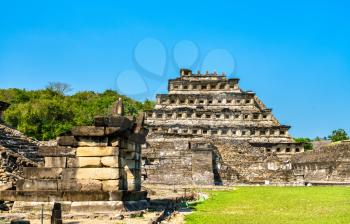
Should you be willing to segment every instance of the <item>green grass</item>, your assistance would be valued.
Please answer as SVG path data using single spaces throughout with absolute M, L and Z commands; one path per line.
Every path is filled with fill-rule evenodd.
M 207 224 L 267 224 L 287 224 L 291 223 L 300 224 L 322 224 L 326 223 L 333 224 L 343 223 L 346 224 L 350 223 L 350 187 L 239 187 L 235 190 L 227 191 L 210 191 L 210 198 L 202 203 L 195 205 L 193 213 L 185 217 L 186 224 L 200 223 Z

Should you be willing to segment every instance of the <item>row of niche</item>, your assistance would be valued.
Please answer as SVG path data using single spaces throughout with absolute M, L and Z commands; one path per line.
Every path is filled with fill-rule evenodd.
M 171 113 L 165 112 L 160 113 L 154 112 L 148 112 L 147 114 L 147 118 L 169 119 L 184 119 L 188 118 L 205 119 L 226 119 L 247 120 L 256 120 L 269 121 L 272 119 L 272 115 L 269 113 L 252 113 L 248 114 L 236 113 L 200 113 L 196 112 L 190 113 L 185 113 L 175 112 Z
M 177 90 L 218 90 L 222 90 L 239 89 L 238 84 L 232 83 L 223 83 L 218 82 L 218 83 L 199 84 L 182 84 L 170 83 L 170 91 Z
M 177 105 L 182 104 L 191 105 L 240 105 L 238 106 L 245 105 L 253 105 L 254 103 L 254 99 L 221 99 L 221 97 L 217 98 L 219 99 L 188 99 L 190 98 L 182 99 L 179 98 L 175 99 L 170 98 L 160 99 L 159 98 L 158 103 L 163 104 L 167 104 L 167 105 L 171 104 L 175 104 Z
M 288 136 L 288 131 L 284 130 L 267 129 L 263 130 L 254 130 L 246 129 L 242 130 L 236 129 L 199 129 L 201 128 L 195 129 L 197 128 L 191 129 L 172 128 L 158 127 L 154 127 L 150 128 L 151 133 L 152 132 L 179 134 L 205 135 L 237 136 L 261 136 L 280 137 L 284 137 Z

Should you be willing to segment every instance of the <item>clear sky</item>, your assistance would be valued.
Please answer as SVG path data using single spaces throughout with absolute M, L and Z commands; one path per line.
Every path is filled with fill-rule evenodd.
M 0 1 L 0 88 L 15 88 L 37 89 L 45 87 L 50 82 L 58 81 L 69 83 L 75 91 L 86 90 L 103 91 L 107 89 L 115 89 L 136 99 L 154 98 L 156 92 L 166 92 L 167 79 L 178 75 L 178 67 L 188 67 L 192 69 L 225 71 L 231 77 L 241 78 L 241 87 L 246 90 L 253 90 L 274 113 L 281 122 L 292 126 L 291 133 L 296 136 L 316 137 L 328 135 L 332 129 L 343 128 L 350 132 L 350 5 L 349 1 L 304 1 L 297 0 L 291 1 L 192 1 L 78 1 Z

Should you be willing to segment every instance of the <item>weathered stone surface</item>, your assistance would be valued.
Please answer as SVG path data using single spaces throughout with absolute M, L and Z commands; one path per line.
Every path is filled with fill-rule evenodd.
M 101 167 L 101 157 L 77 157 L 75 158 L 68 158 L 67 163 L 67 167 L 70 168 L 82 168 L 87 167 Z
M 102 188 L 102 182 L 98 180 L 77 180 L 67 179 L 58 182 L 58 190 L 63 191 L 100 191 Z
M 100 127 L 119 127 L 120 129 L 120 131 L 124 131 L 128 129 L 131 129 L 133 124 L 128 118 L 121 116 L 109 116 L 107 117 L 95 117 L 95 126 Z
M 104 156 L 106 157 L 101 157 L 101 160 L 102 166 L 109 167 L 119 167 L 118 157 L 114 156 Z
M 105 180 L 103 181 L 102 182 L 102 190 L 108 192 L 115 191 L 119 190 L 119 180 Z
M 79 140 L 77 144 L 79 146 L 96 147 L 102 147 L 107 146 L 108 142 L 108 138 L 106 137 L 92 138 L 94 137 L 87 138 L 89 137 L 79 137 Z
M 23 170 L 24 178 L 29 179 L 58 179 L 61 177 L 63 169 L 61 168 L 44 168 L 28 167 L 24 167 Z
M 117 147 L 79 147 L 78 146 L 76 155 L 79 157 L 84 157 L 109 156 L 118 156 L 119 150 Z
M 121 201 L 89 201 L 87 202 L 72 202 L 71 207 L 71 212 L 78 213 L 97 213 L 116 212 L 120 212 L 124 209 L 123 202 Z
M 106 127 L 105 130 L 105 135 L 111 135 L 120 131 L 122 130 L 118 127 Z
M 57 144 L 60 146 L 68 146 L 75 147 L 77 146 L 77 142 L 74 136 L 61 136 L 57 138 Z
M 41 146 L 39 149 L 39 154 L 45 157 L 71 157 L 75 156 L 76 150 L 75 148 L 66 147 L 58 146 Z
M 66 167 L 66 163 L 67 159 L 66 157 L 46 157 L 44 158 L 45 160 L 45 167 L 50 168 L 64 168 Z
M 42 179 L 34 180 L 28 180 L 20 179 L 22 180 L 18 180 L 17 183 L 16 189 L 22 191 L 32 191 L 51 190 L 58 190 L 58 181 L 56 180 L 49 180 L 51 179 L 45 180 L 40 180 Z
M 86 126 L 81 126 L 79 127 L 74 127 L 71 131 L 74 136 L 105 136 L 104 127 Z
M 40 202 L 68 201 L 134 201 L 143 200 L 147 198 L 147 191 L 117 191 L 111 192 L 95 191 L 91 191 L 88 193 L 81 191 L 28 191 L 19 191 L 9 190 L 7 191 L 0 191 L 0 200 L 7 201 L 17 201 Z
M 15 201 L 12 210 L 12 212 L 17 213 L 26 213 L 30 212 L 31 213 L 35 213 L 39 214 L 41 213 L 41 209 L 43 208 L 45 213 L 50 213 L 52 210 L 55 202 L 37 202 L 19 201 Z M 67 212 L 69 212 L 71 207 L 71 202 L 69 201 L 60 201 L 60 202 L 62 206 L 62 211 Z
M 62 174 L 63 179 L 82 179 L 101 180 L 106 180 L 119 179 L 119 169 L 117 168 L 66 168 L 63 172 L 63 176 Z

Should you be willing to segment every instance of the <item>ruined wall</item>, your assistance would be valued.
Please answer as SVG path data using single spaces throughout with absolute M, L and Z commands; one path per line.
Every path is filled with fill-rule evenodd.
M 95 126 L 76 126 L 64 136 L 58 138 L 57 145 L 49 146 L 39 146 L 39 154 L 44 157 L 44 163 L 37 167 L 23 167 L 23 179 L 18 179 L 16 183 L 16 190 L 10 190 L 0 191 L 0 200 L 7 201 L 15 201 L 12 211 L 22 211 L 32 206 L 32 202 L 49 202 L 61 201 L 65 203 L 65 210 L 69 212 L 119 212 L 127 208 L 125 204 L 139 208 L 144 208 L 147 204 L 146 198 L 147 192 L 141 190 L 141 144 L 144 144 L 148 129 L 143 128 L 143 116 L 127 118 L 118 114 L 104 117 L 95 117 Z
M 306 182 L 350 182 L 350 142 L 344 142 L 339 144 L 331 144 L 327 146 L 323 146 L 318 149 L 310 151 L 300 154 L 293 156 L 292 163 L 293 169 L 296 174 L 302 175 Z
M 0 185 L 9 186 L 15 185 L 16 181 L 17 180 L 23 177 L 23 167 L 34 167 L 43 161 L 43 158 L 39 155 L 38 150 L 38 142 L 31 138 L 27 137 L 20 132 L 5 125 L 0 123 Z

